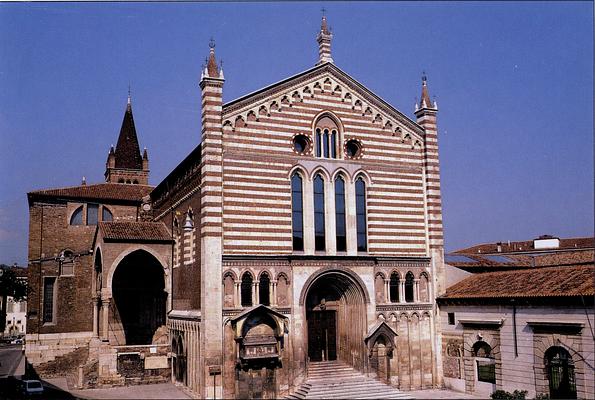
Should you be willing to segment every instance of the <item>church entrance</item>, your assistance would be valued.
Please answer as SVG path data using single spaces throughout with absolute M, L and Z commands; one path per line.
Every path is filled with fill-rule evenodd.
M 308 323 L 308 354 L 311 361 L 332 361 L 337 359 L 336 344 L 336 311 L 313 311 L 309 314 Z
M 339 360 L 351 365 L 358 369 L 363 369 L 366 354 L 365 350 L 364 339 L 366 332 L 366 310 L 365 303 L 367 298 L 361 284 L 357 280 L 355 276 L 339 270 L 330 270 L 318 274 L 305 289 L 306 322 L 308 361 L 314 362 Z
M 126 256 L 119 264 L 114 274 L 112 282 L 114 305 L 112 311 L 113 319 L 110 323 L 110 328 L 114 333 L 117 345 L 143 345 L 152 344 L 154 335 L 157 329 L 165 324 L 166 304 L 167 294 L 165 290 L 165 285 L 163 268 L 155 257 L 143 250 L 137 250 Z

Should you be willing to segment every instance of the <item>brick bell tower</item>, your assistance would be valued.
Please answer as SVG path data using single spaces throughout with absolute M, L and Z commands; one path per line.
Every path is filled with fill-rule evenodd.
M 141 157 L 139 145 L 134 122 L 131 103 L 130 91 L 129 90 L 126 109 L 116 147 L 111 146 L 106 163 L 105 180 L 109 183 L 138 184 L 148 185 L 149 167 L 149 163 L 147 149 L 145 148 Z

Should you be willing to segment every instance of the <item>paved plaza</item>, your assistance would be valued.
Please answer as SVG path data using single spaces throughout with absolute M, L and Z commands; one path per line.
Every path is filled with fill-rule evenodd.
M 178 387 L 172 384 L 168 383 L 165 384 L 141 385 L 103 389 L 75 390 L 70 392 L 73 396 L 83 399 L 190 399 L 191 397 Z M 479 399 L 481 398 L 467 394 L 448 390 L 431 389 L 429 390 L 421 390 L 405 392 L 416 399 Z

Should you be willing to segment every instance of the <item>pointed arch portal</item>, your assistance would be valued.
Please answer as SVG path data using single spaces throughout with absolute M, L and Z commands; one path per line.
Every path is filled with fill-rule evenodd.
M 163 268 L 157 259 L 149 253 L 143 250 L 137 250 L 124 257 L 115 270 L 112 280 L 112 290 L 114 302 L 113 315 L 114 319 L 112 328 L 115 332 L 117 344 L 124 345 L 142 345 L 151 344 L 155 331 L 161 326 L 165 324 L 167 294 L 165 290 L 165 282 Z

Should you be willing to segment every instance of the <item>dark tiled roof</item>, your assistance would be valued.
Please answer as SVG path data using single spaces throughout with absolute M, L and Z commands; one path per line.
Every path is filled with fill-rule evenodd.
M 150 193 L 153 187 L 148 185 L 138 185 L 111 183 L 100 183 L 102 184 L 84 185 L 34 191 L 28 193 L 28 197 L 42 197 L 59 198 L 83 200 L 83 199 L 94 200 L 110 200 L 131 201 L 140 202 L 142 198 Z
M 595 287 L 594 283 L 595 271 L 593 264 L 589 265 L 535 268 L 511 271 L 488 272 L 471 276 L 455 284 L 447 289 L 446 294 L 439 299 L 477 299 L 523 297 L 556 297 L 591 296 L 595 295 Z
M 142 160 L 137 136 L 130 102 L 129 102 L 126 109 L 121 128 L 115 152 L 115 168 L 138 169 L 142 169 Z
M 560 244 L 559 248 L 536 250 L 534 248 L 533 240 L 525 241 L 490 243 L 482 244 L 459 250 L 453 253 L 462 254 L 481 254 L 527 252 L 548 252 L 567 249 L 595 248 L 595 238 L 591 237 L 583 237 L 581 238 L 574 238 L 560 239 Z M 498 252 L 498 245 L 499 243 L 502 251 Z M 541 237 L 545 239 L 550 237 Z
M 140 241 L 163 242 L 171 242 L 172 238 L 170 233 L 164 224 L 160 222 L 100 222 L 98 225 L 104 240 L 108 241 L 112 240 L 117 241 Z

